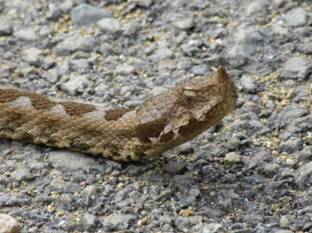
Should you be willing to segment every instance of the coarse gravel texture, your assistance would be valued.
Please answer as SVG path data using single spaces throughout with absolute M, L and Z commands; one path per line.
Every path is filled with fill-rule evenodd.
M 23 232 L 61 233 L 66 232 L 112 232 L 135 233 L 139 232 L 260 233 L 291 233 L 312 232 L 312 14 L 312 4 L 310 0 L 125 0 L 88 1 L 70 0 L 51 0 L 47 1 L 31 0 L 0 0 L 0 85 L 8 84 L 50 95 L 100 103 L 114 107 L 125 107 L 138 105 L 149 95 L 158 93 L 186 78 L 205 75 L 221 64 L 226 66 L 239 89 L 239 97 L 236 110 L 230 114 L 218 125 L 208 130 L 198 138 L 181 146 L 150 162 L 122 164 L 77 153 L 6 140 L 0 140 L 0 213 L 12 216 L 20 223 Z

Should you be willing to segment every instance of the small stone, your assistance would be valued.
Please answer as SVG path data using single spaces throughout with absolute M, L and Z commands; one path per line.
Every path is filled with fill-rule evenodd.
M 3 233 L 19 233 L 21 229 L 20 225 L 19 224 L 15 219 L 8 215 L 4 214 L 0 214 L 0 232 Z
M 82 4 L 72 9 L 70 13 L 73 23 L 78 26 L 87 26 L 91 25 L 95 23 L 103 18 L 112 17 L 112 13 L 109 10 L 97 8 L 87 4 Z
M 203 75 L 207 73 L 208 73 L 209 69 L 208 65 L 204 64 L 200 65 L 194 66 L 192 68 L 192 73 L 196 75 Z
M 128 214 L 122 214 L 114 213 L 104 218 L 104 224 L 106 225 L 110 225 L 113 229 L 120 230 L 127 229 L 130 223 L 134 222 L 134 221 L 136 217 L 134 215 Z
M 11 173 L 11 175 L 15 180 L 20 181 L 26 180 L 30 178 L 31 178 L 31 174 L 28 168 L 24 167 L 18 167 L 15 171 Z
M 245 75 L 240 79 L 240 81 L 241 89 L 246 92 L 249 93 L 253 93 L 251 94 L 257 93 L 257 92 L 259 88 L 259 84 L 256 83 L 256 79 L 255 81 L 252 77 Z
M 31 28 L 24 28 L 20 29 L 15 32 L 15 36 L 19 39 L 27 41 L 34 41 L 38 39 L 38 36 L 37 36 L 35 31 Z
M 81 92 L 90 85 L 90 81 L 88 80 L 86 76 L 82 75 L 72 75 L 68 81 L 62 84 L 61 88 L 65 91 L 73 95 L 78 92 L 80 91 Z
M 53 167 L 59 168 L 63 168 L 73 170 L 84 169 L 82 170 L 94 169 L 98 170 L 100 165 L 95 159 L 89 156 L 76 152 L 57 150 L 59 151 L 51 151 L 48 158 L 51 163 Z
M 308 162 L 312 160 L 312 146 L 305 146 L 299 154 L 299 159 L 300 161 L 304 161 Z
M 111 18 L 105 18 L 97 22 L 98 27 L 103 31 L 106 32 L 113 33 L 117 33 L 121 31 L 122 31 L 122 26 L 118 20 Z
M 24 49 L 23 53 L 23 57 L 24 61 L 25 61 L 31 65 L 34 65 L 38 63 L 40 56 L 42 53 L 42 51 L 36 48 L 27 48 L 29 49 Z
M 311 181 L 312 169 L 312 162 L 309 162 L 301 167 L 297 172 L 296 177 L 296 182 L 299 186 L 303 188 L 304 187 L 310 187 L 312 185 Z
M 231 153 L 228 153 L 225 155 L 224 162 L 227 163 L 231 164 L 240 163 L 242 162 L 242 159 L 240 155 L 234 152 L 229 152 Z
M 128 75 L 136 73 L 136 70 L 134 66 L 127 64 L 121 64 L 119 65 L 115 68 L 114 73 L 118 75 Z
M 51 83 L 53 83 L 57 82 L 57 81 L 59 77 L 59 73 L 57 69 L 58 68 L 54 68 L 52 69 L 51 69 L 43 73 L 42 76 L 44 78 Z
M 222 225 L 218 223 L 211 223 L 207 224 L 204 224 L 202 228 L 202 231 L 200 232 L 205 233 L 217 233 L 219 230 L 220 229 L 222 228 Z
M 95 217 L 97 216 L 87 213 L 86 212 L 83 216 L 82 220 L 82 224 L 83 228 L 85 231 L 89 231 L 95 226 L 97 218 Z
M 133 3 L 140 7 L 147 8 L 151 6 L 153 2 L 153 0 L 129 0 L 129 3 Z
M 11 25 L 10 25 L 5 21 L 0 21 L 0 36 L 9 36 L 13 33 L 13 29 Z
M 272 232 L 274 233 L 295 233 L 293 231 L 284 229 L 277 229 Z
M 299 150 L 302 145 L 302 139 L 293 137 L 292 137 L 287 140 L 281 143 L 279 147 L 279 150 L 283 152 L 286 152 L 290 154 L 295 152 Z
M 57 44 L 57 45 L 54 49 L 55 53 L 58 55 L 68 55 L 75 52 L 80 51 L 88 53 L 92 52 L 94 49 L 96 44 L 96 40 L 93 37 L 89 36 L 82 36 L 78 34 L 75 33 L 70 35 L 61 42 Z
M 305 25 L 307 21 L 307 15 L 306 11 L 302 8 L 296 8 L 289 10 L 285 15 L 284 13 L 283 17 L 288 25 L 291 26 L 296 27 Z
M 294 57 L 289 59 L 283 66 L 281 72 L 281 78 L 290 79 L 296 79 L 303 80 L 307 78 L 312 72 L 312 59 L 301 56 L 299 57 Z
M 176 21 L 175 24 L 176 27 L 183 30 L 187 30 L 193 27 L 193 17 L 188 17 L 190 18 L 186 18 L 179 20 Z
M 88 186 L 83 190 L 81 194 L 83 198 L 85 206 L 86 205 L 88 205 L 95 199 L 96 191 L 97 190 L 95 185 L 90 185 Z
M 268 177 L 272 177 L 278 172 L 279 166 L 277 164 L 267 163 L 264 166 L 263 170 L 264 174 Z
M 287 217 L 285 216 L 281 216 L 280 220 L 279 221 L 280 227 L 285 228 L 289 227 L 289 221 Z

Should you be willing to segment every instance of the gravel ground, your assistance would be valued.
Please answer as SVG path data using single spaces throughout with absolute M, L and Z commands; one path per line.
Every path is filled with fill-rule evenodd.
M 149 163 L 121 164 L 77 153 L 0 139 L 0 213 L 12 216 L 22 225 L 22 232 L 60 233 L 65 232 L 188 232 L 211 233 L 223 232 L 242 233 L 291 233 L 312 232 L 312 61 L 312 4 L 310 0 L 162 0 L 108 0 L 104 1 L 54 0 L 45 1 L 35 0 L 2 0 L 0 4 L 0 84 L 8 84 L 54 96 L 72 98 L 105 104 L 114 107 L 139 105 L 145 98 L 189 77 L 206 75 L 221 63 L 226 66 L 239 89 L 239 98 L 235 112 L 227 116 L 222 123 L 206 132 L 196 139 L 168 152 L 164 156 Z

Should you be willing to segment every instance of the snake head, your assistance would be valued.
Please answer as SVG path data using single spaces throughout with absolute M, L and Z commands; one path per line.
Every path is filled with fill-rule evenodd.
M 185 142 L 195 137 L 218 122 L 228 113 L 234 109 L 237 97 L 236 87 L 234 83 L 229 77 L 224 67 L 219 67 L 215 73 L 211 76 L 198 79 L 193 79 L 182 83 L 178 86 L 173 88 L 167 92 L 154 97 L 147 101 L 137 112 L 138 123 L 137 128 L 137 137 L 146 143 L 154 144 L 152 148 L 145 153 L 149 155 L 157 155 L 167 149 Z

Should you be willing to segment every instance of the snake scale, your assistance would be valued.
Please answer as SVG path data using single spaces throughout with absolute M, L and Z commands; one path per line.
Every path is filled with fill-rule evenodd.
M 100 105 L 53 99 L 43 95 L 9 87 L 0 87 L 0 137 L 15 140 L 22 140 L 38 144 L 78 151 L 94 155 L 99 155 L 117 161 L 134 161 L 152 156 L 156 156 L 169 149 L 190 140 L 221 120 L 225 115 L 234 109 L 237 97 L 236 87 L 233 81 L 229 78 L 225 68 L 219 67 L 217 71 L 208 77 L 196 78 L 186 81 L 158 95 L 150 97 L 139 107 L 128 109 L 105 109 Z

